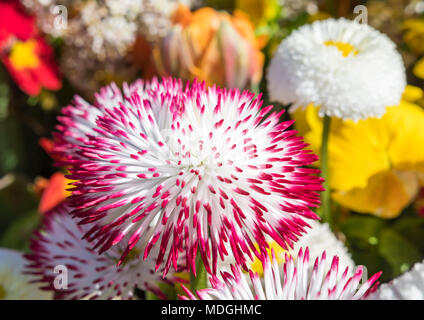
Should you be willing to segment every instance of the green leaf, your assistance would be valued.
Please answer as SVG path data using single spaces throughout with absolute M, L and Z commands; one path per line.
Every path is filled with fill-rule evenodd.
M 34 231 L 39 227 L 42 216 L 36 211 L 33 211 L 28 213 L 23 217 L 15 221 L 10 226 L 0 239 L 0 247 L 5 247 L 22 251 L 28 251 L 30 239 Z
M 38 200 L 35 196 L 29 189 L 29 181 L 22 176 L 9 174 L 0 179 L 0 236 L 4 233 L 14 221 L 23 217 L 29 212 L 36 211 L 38 204 Z
M 195 277 L 193 273 L 190 273 L 190 286 L 192 291 L 194 292 L 197 290 L 203 289 L 207 287 L 208 283 L 207 273 L 201 257 L 200 254 L 197 255 L 195 265 L 196 263 L 196 275 Z
M 393 279 L 392 274 L 392 268 L 390 264 L 379 254 L 378 250 L 375 246 L 369 245 L 358 248 L 353 245 L 349 250 L 356 265 L 363 265 L 367 267 L 368 275 L 370 276 L 378 272 L 382 271 L 382 275 L 379 279 L 380 282 L 387 282 Z
M 424 219 L 421 217 L 406 217 L 402 214 L 399 220 L 393 225 L 393 229 L 401 234 L 405 238 L 412 243 L 424 254 Z
M 158 283 L 158 285 L 160 289 L 165 295 L 167 298 L 167 300 L 177 300 L 177 294 L 175 286 L 164 283 Z M 160 298 L 153 293 L 149 291 L 145 291 L 145 299 L 148 300 L 161 300 L 161 298 Z
M 392 276 L 393 278 L 398 276 L 411 268 L 413 264 L 422 260 L 422 255 L 418 249 L 409 241 L 399 233 L 393 229 L 386 228 L 380 232 L 380 240 L 378 246 L 378 250 L 381 256 L 385 258 L 390 264 L 392 268 Z
M 366 265 L 369 275 L 382 271 L 383 273 L 378 281 L 385 282 L 392 280 L 392 268 L 389 262 L 385 258 L 381 256 L 378 250 L 378 245 L 380 241 L 380 231 L 386 226 L 388 222 L 384 220 L 371 216 L 357 215 L 351 215 L 347 221 L 341 224 L 341 229 L 346 237 L 346 243 L 356 265 Z
M 346 222 L 341 225 L 341 228 L 346 237 L 351 238 L 359 239 L 368 243 L 373 244 L 378 237 L 380 231 L 385 225 L 386 221 L 375 217 L 367 216 L 351 216 Z

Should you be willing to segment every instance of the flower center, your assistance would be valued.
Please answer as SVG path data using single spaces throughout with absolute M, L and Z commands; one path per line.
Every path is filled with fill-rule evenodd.
M 348 43 L 339 42 L 331 41 L 326 41 L 325 44 L 327 46 L 336 46 L 338 50 L 342 52 L 343 56 L 346 57 L 352 53 L 355 55 L 356 55 L 360 52 L 359 51 L 355 49 L 355 47 Z
M 6 291 L 2 285 L 0 285 L 0 300 L 4 300 L 4 299 L 6 296 Z
M 34 40 L 30 40 L 25 42 L 18 41 L 14 43 L 11 49 L 10 56 L 10 60 L 12 64 L 15 68 L 19 70 L 27 68 L 34 68 L 38 66 L 40 62 L 38 57 L 35 53 L 36 41 Z
M 276 259 L 278 264 L 280 264 L 284 263 L 284 254 L 285 250 L 279 245 L 274 241 L 270 241 L 269 243 L 269 247 L 267 250 L 267 252 L 272 262 L 272 249 L 274 249 Z M 255 256 L 255 257 L 250 266 L 250 268 L 254 273 L 258 273 L 259 277 L 263 277 L 264 272 L 263 270 L 263 266 L 261 260 L 259 259 Z

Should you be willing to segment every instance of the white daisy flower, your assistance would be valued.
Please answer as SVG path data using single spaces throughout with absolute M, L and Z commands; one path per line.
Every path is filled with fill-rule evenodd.
M 53 298 L 52 293 L 42 291 L 37 284 L 31 283 L 32 277 L 24 274 L 24 267 L 26 262 L 22 254 L 14 250 L 2 248 L 0 250 L 0 300 L 49 300 Z
M 305 107 L 311 103 L 320 108 L 320 115 L 334 116 L 342 119 L 356 121 L 370 117 L 381 117 L 385 112 L 386 107 L 395 105 L 399 103 L 406 84 L 405 70 L 401 56 L 396 50 L 395 44 L 385 35 L 367 25 L 343 19 L 330 19 L 316 22 L 303 26 L 296 30 L 281 43 L 272 60 L 268 69 L 267 76 L 270 99 L 286 104 L 292 104 L 291 108 L 292 112 L 300 106 Z
M 304 252 L 300 249 L 296 259 L 286 253 L 282 276 L 274 251 L 271 259 L 268 254 L 264 254 L 262 258 L 264 273 L 263 282 L 257 273 L 250 272 L 250 282 L 242 273 L 241 268 L 237 265 L 232 267 L 232 273 L 223 273 L 224 282 L 215 276 L 210 280 L 213 287 L 196 291 L 197 297 L 186 288 L 182 286 L 189 299 L 197 299 L 208 300 L 213 299 L 224 300 L 337 300 L 362 299 L 374 290 L 373 285 L 381 274 L 377 273 L 367 280 L 364 280 L 364 270 L 362 266 L 357 267 L 353 275 L 348 277 L 348 269 L 339 270 L 339 258 L 334 255 L 330 268 L 326 267 L 326 254 L 324 250 L 320 259 L 317 257 L 311 271 L 309 257 L 308 247 Z M 341 277 L 337 275 L 342 272 Z M 186 297 L 179 297 L 186 300 Z
M 373 293 L 369 295 L 368 299 L 371 300 L 424 300 L 424 261 L 420 262 L 421 263 L 416 263 L 412 269 L 395 279 L 388 283 L 383 284 Z
M 157 284 L 166 283 L 172 285 L 176 281 L 183 281 L 172 274 L 165 279 L 162 278 L 162 273 L 155 270 L 156 262 L 151 259 L 142 260 L 138 258 L 140 251 L 135 247 L 131 254 L 117 267 L 118 262 L 125 248 L 117 246 L 104 255 L 100 255 L 92 249 L 93 245 L 88 240 L 82 238 L 89 228 L 85 226 L 79 226 L 69 213 L 69 207 L 62 205 L 45 217 L 43 228 L 31 242 L 32 253 L 25 256 L 29 262 L 26 268 L 26 273 L 34 277 L 33 281 L 42 284 L 44 290 L 54 291 L 56 299 L 133 299 L 135 287 L 155 293 L 158 297 L 167 298 Z M 60 277 L 62 274 L 65 278 Z

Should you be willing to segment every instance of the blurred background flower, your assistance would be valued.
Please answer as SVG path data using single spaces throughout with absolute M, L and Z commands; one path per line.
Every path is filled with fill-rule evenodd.
M 233 15 L 223 12 L 218 12 L 211 8 L 204 8 L 191 12 L 188 7 L 180 6 L 173 16 L 173 27 L 154 50 L 155 61 L 159 74 L 166 76 L 177 76 L 187 80 L 192 80 L 196 78 L 209 84 L 215 84 L 226 87 L 243 89 L 250 85 L 257 85 L 261 79 L 264 60 L 260 45 L 255 36 L 253 25 L 246 16 L 239 11 Z
M 0 58 L 12 77 L 23 91 L 30 95 L 35 95 L 39 94 L 42 87 L 53 90 L 58 90 L 61 86 L 61 82 L 59 76 L 59 72 L 54 60 L 54 53 L 52 49 L 38 32 L 35 22 L 35 16 L 27 15 L 17 0 L 7 1 L 0 1 Z

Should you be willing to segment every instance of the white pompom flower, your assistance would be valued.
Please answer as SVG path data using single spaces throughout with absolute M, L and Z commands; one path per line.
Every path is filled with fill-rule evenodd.
M 286 253 L 283 272 L 281 272 L 274 251 L 271 258 L 268 254 L 264 254 L 262 258 L 264 276 L 262 280 L 257 273 L 250 272 L 250 279 L 244 276 L 241 269 L 238 265 L 232 266 L 232 273 L 222 273 L 223 282 L 214 275 L 210 281 L 212 287 L 196 291 L 197 297 L 184 286 L 181 286 L 189 298 L 181 296 L 182 299 L 223 300 L 354 300 L 363 299 L 376 289 L 374 285 L 382 272 L 377 273 L 367 280 L 365 278 L 364 266 L 358 266 L 351 277 L 347 267 L 344 271 L 339 269 L 339 258 L 334 255 L 330 268 L 327 267 L 325 250 L 322 254 L 321 258 L 317 257 L 312 269 L 309 258 L 309 251 L 307 246 L 305 250 L 301 249 L 295 259 Z
M 387 36 L 367 25 L 341 18 L 318 21 L 301 27 L 282 41 L 271 62 L 267 72 L 268 88 L 271 100 L 280 102 L 284 104 L 292 104 L 291 111 L 296 110 L 300 106 L 305 107 L 310 104 L 317 106 L 321 116 L 326 115 L 356 121 L 372 117 L 381 117 L 385 112 L 386 107 L 398 105 L 406 85 L 406 79 L 403 61 L 394 44 Z
M 125 248 L 116 246 L 106 254 L 100 255 L 92 249 L 92 244 L 86 239 L 82 239 L 88 227 L 78 225 L 77 221 L 71 217 L 69 206 L 62 204 L 46 216 L 43 227 L 32 240 L 30 246 L 32 253 L 25 255 L 28 262 L 25 269 L 25 273 L 32 276 L 32 282 L 41 285 L 43 290 L 55 292 L 55 299 L 73 300 L 78 299 L 134 299 L 134 288 L 152 292 L 162 299 L 167 298 L 158 285 L 162 283 L 172 285 L 178 281 L 184 281 L 173 274 L 169 274 L 165 280 L 160 272 L 155 272 L 155 259 L 148 259 L 141 261 L 138 257 L 142 252 L 135 247 L 131 256 L 127 256 L 118 268 L 117 264 Z

